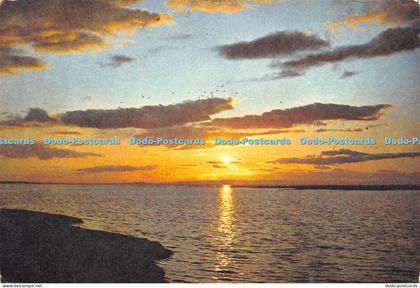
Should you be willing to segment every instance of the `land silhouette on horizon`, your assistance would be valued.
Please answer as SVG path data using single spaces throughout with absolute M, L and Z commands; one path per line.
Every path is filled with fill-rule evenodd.
M 74 226 L 83 223 L 81 219 L 67 216 L 22 210 L 8 209 L 0 209 L 0 236 L 1 240 L 0 253 L 0 269 L 3 282 L 26 283 L 132 283 L 165 282 L 163 269 L 157 265 L 156 261 L 166 259 L 172 255 L 171 251 L 163 247 L 160 243 L 144 239 L 107 232 L 90 230 Z

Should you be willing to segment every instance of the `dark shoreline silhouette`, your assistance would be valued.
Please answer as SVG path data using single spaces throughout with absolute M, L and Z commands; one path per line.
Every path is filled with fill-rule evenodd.
M 83 223 L 81 219 L 66 216 L 21 210 L 9 209 L 0 209 L 0 270 L 4 282 L 45 283 L 128 283 L 165 282 L 163 269 L 156 265 L 156 261 L 170 257 L 173 253 L 157 242 L 118 234 L 84 229 L 73 225 Z

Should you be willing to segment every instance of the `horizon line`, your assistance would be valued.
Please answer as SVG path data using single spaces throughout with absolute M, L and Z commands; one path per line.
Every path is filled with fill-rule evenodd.
M 174 182 L 104 182 L 88 182 L 84 183 L 74 182 L 49 182 L 5 180 L 0 182 L 0 184 L 20 184 L 43 185 L 151 185 L 168 185 L 191 186 L 219 186 L 228 185 L 232 187 L 243 188 L 271 188 L 308 189 L 343 190 L 370 190 L 368 189 L 377 190 L 420 190 L 420 184 L 341 184 L 271 184 L 254 182 L 246 183 L 232 183 L 233 180 L 199 181 L 194 181 L 190 182 L 186 181 Z

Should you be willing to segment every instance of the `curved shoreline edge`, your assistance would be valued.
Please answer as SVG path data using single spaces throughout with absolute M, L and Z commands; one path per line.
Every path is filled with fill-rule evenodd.
M 157 242 L 114 233 L 84 229 L 73 225 L 83 223 L 81 219 L 73 217 L 24 210 L 10 209 L 0 209 L 0 271 L 3 282 L 21 283 L 165 283 L 164 270 L 156 264 L 157 261 L 169 258 L 173 253 Z

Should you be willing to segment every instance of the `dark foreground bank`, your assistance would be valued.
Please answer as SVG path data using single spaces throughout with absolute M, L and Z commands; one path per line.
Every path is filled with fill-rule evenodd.
M 150 282 L 164 282 L 164 270 L 156 265 L 156 261 L 170 257 L 173 253 L 157 242 L 107 232 L 87 230 L 72 225 L 83 223 L 81 219 L 65 216 L 20 210 L 0 209 L 0 216 L 0 270 L 4 281 L 11 282 L 42 283 L 59 283 L 63 282 L 90 283 L 129 282 L 133 283 Z

